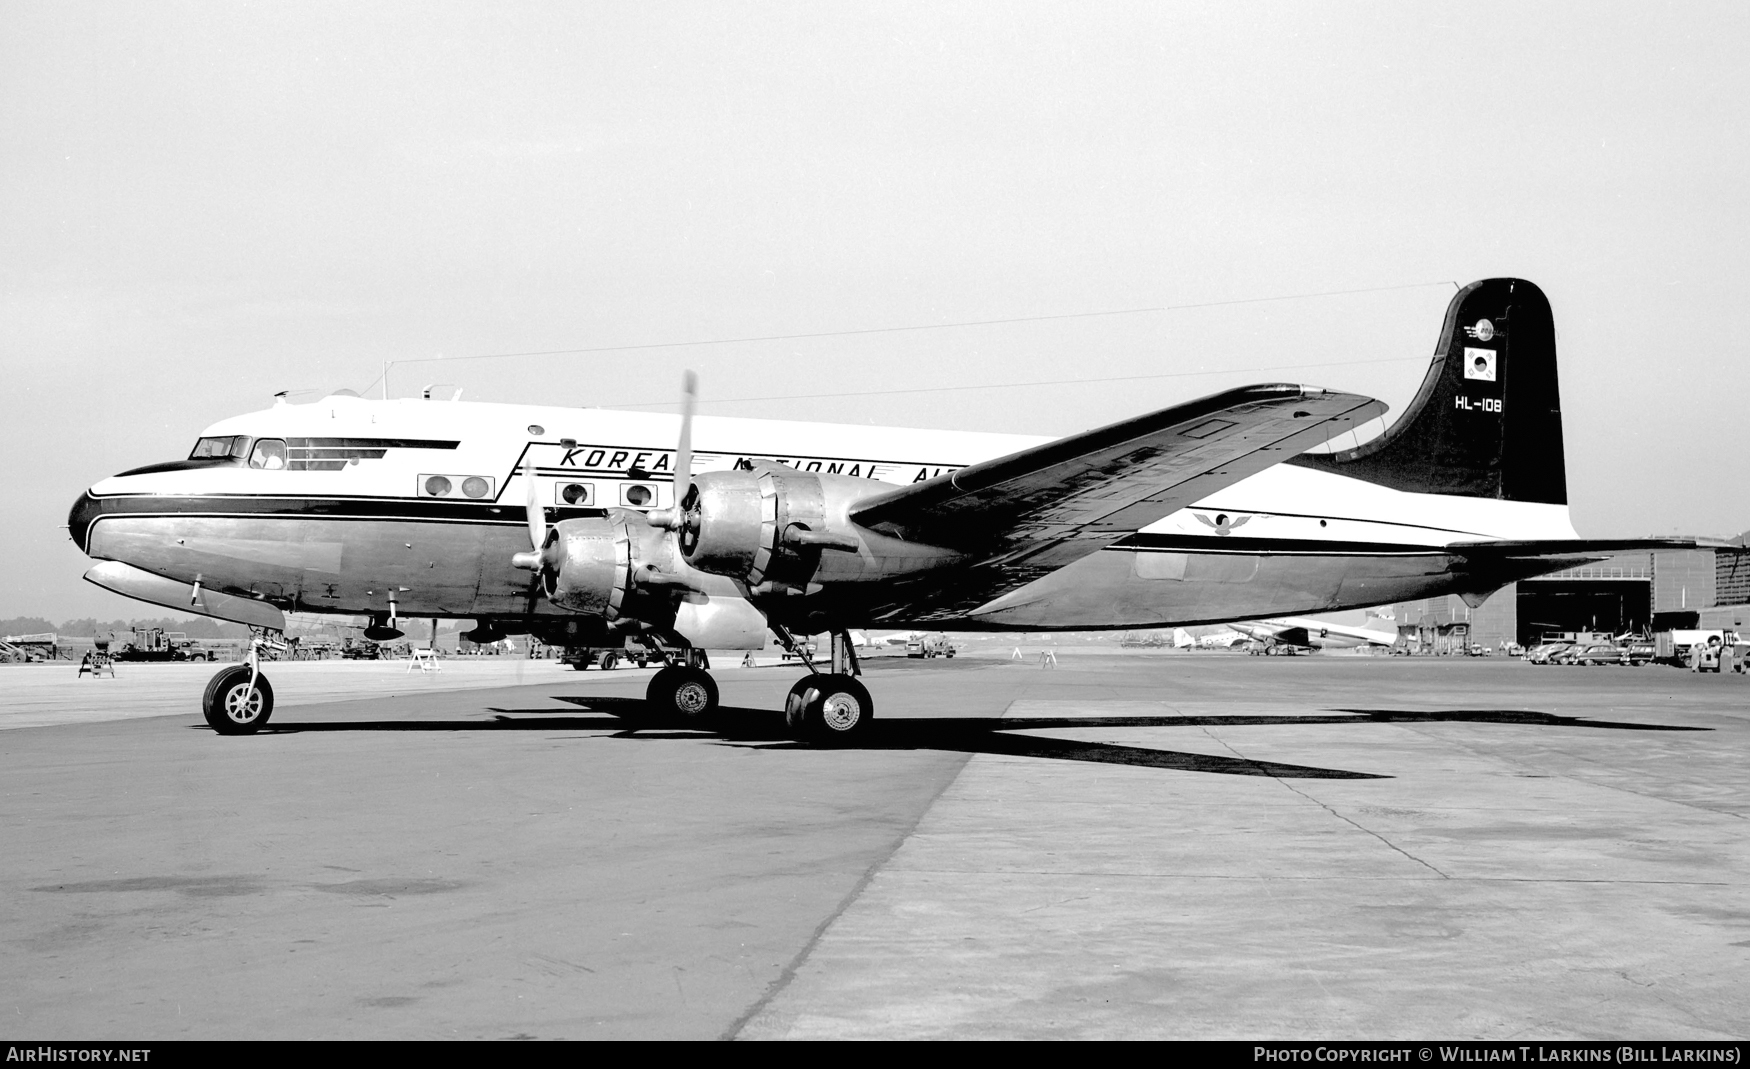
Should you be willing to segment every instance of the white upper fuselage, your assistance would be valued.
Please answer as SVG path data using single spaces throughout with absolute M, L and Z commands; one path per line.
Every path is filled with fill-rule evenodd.
M 427 485 L 433 475 L 450 480 L 446 500 L 521 513 L 526 493 L 522 464 L 537 465 L 538 500 L 548 507 L 672 507 L 674 446 L 680 419 L 671 415 L 519 405 L 334 396 L 309 404 L 286 404 L 216 422 L 201 437 L 243 436 L 257 440 L 413 440 L 457 443 L 450 449 L 387 448 L 379 458 L 354 459 L 331 470 L 212 467 L 112 477 L 91 487 L 93 496 L 286 497 L 410 500 L 432 499 Z M 1142 529 L 1146 532 L 1233 540 L 1285 539 L 1429 546 L 1490 539 L 1563 539 L 1576 537 L 1565 506 L 1403 492 L 1305 467 L 1278 464 Z M 694 421 L 694 473 L 727 469 L 750 460 L 778 461 L 806 471 L 828 471 L 904 485 L 1052 440 L 1038 436 L 701 416 Z M 463 496 L 468 477 L 486 481 L 481 497 Z M 562 495 L 570 487 L 582 487 L 584 496 L 568 502 Z

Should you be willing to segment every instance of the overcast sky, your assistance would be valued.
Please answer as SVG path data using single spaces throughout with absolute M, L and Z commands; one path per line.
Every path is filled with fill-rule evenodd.
M 159 614 L 79 581 L 88 563 L 59 528 L 80 490 L 113 471 L 184 455 L 207 423 L 267 406 L 274 391 L 372 385 L 384 361 L 811 333 L 1202 304 L 1178 311 L 591 355 L 399 364 L 389 377 L 393 394 L 453 382 L 474 399 L 663 408 L 685 366 L 699 368 L 708 413 L 1062 434 L 1251 381 L 1298 381 L 1371 393 L 1401 410 L 1423 375 L 1453 283 L 1510 273 L 1542 285 L 1557 313 L 1571 504 L 1582 536 L 1737 532 L 1750 526 L 1742 311 L 1750 284 L 1750 5 L 1724 4 L 677 4 L 92 4 L 0 2 L 0 426 L 8 520 L 0 529 L 0 617 Z

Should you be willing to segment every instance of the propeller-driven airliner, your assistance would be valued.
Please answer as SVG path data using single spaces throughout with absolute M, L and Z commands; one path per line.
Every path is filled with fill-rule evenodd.
M 1289 648 L 1288 653 L 1300 649 L 1319 649 L 1392 648 L 1401 641 L 1397 632 L 1362 626 L 1347 625 L 1306 617 L 1287 617 L 1272 619 L 1228 623 L 1228 627 L 1263 645 L 1265 650 Z
M 705 650 L 760 649 L 770 634 L 803 653 L 808 673 L 791 688 L 784 715 L 797 735 L 820 742 L 852 741 L 868 730 L 876 709 L 851 644 L 851 629 L 1028 631 L 1149 628 L 1322 612 L 1453 593 L 1478 601 L 1506 583 L 1658 543 L 1578 540 L 1568 516 L 1553 318 L 1545 295 L 1530 282 L 1502 277 L 1465 286 L 1452 300 L 1424 383 L 1401 417 L 1377 437 L 1345 451 L 1309 452 L 1381 415 L 1385 406 L 1365 396 L 1288 384 L 1246 386 L 1061 438 L 693 416 L 690 375 L 681 416 L 423 399 L 369 400 L 345 392 L 226 419 L 204 429 L 187 459 L 143 466 L 97 482 L 71 508 L 70 535 L 95 564 L 86 579 L 138 600 L 250 625 L 257 633 L 247 663 L 222 670 L 206 688 L 202 712 L 216 732 L 246 735 L 269 723 L 274 699 L 260 662 L 284 630 L 286 611 L 370 616 L 370 638 L 397 637 L 401 617 L 471 619 L 476 642 L 522 633 L 565 646 L 641 642 L 666 664 L 648 682 L 646 721 L 711 724 L 719 705 Z M 816 662 L 796 636 L 831 634 L 830 653 Z

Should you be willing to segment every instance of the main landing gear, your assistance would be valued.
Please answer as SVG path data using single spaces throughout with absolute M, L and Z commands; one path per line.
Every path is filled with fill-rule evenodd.
M 785 723 L 799 738 L 821 745 L 838 745 L 860 740 L 869 731 L 874 715 L 874 704 L 870 693 L 858 678 L 860 667 L 848 634 L 842 631 L 832 632 L 830 661 L 827 672 L 820 672 L 803 647 L 796 645 L 786 631 L 778 630 L 779 639 L 800 654 L 811 673 L 792 686 L 785 702 Z
M 859 681 L 860 668 L 847 632 L 833 632 L 830 663 L 821 665 L 814 661 L 808 647 L 798 643 L 786 629 L 774 627 L 780 641 L 803 660 L 811 673 L 792 686 L 785 700 L 785 725 L 799 738 L 820 745 L 838 745 L 860 740 L 871 727 L 875 705 L 867 688 Z M 704 651 L 689 648 L 670 653 L 676 659 L 653 676 L 647 687 L 644 720 L 650 723 L 703 728 L 716 727 L 720 692 L 708 671 L 709 667 Z
M 274 700 L 271 684 L 260 672 L 260 662 L 263 651 L 270 649 L 283 650 L 287 648 L 284 642 L 260 630 L 253 636 L 245 663 L 227 667 L 210 680 L 203 698 L 204 719 L 218 734 L 241 735 L 255 733 L 268 722 L 273 712 Z
M 647 687 L 646 699 L 648 714 L 659 722 L 678 723 L 686 726 L 707 727 L 714 723 L 719 705 L 719 689 L 708 672 L 709 664 L 705 651 L 689 648 L 678 652 L 685 657 L 682 663 L 671 663 L 654 674 Z

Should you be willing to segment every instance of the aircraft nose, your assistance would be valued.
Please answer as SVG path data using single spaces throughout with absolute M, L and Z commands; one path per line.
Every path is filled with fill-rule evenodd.
M 101 503 L 87 489 L 74 503 L 68 517 L 68 527 L 70 535 L 83 553 L 88 550 L 88 537 L 91 526 L 102 511 Z

